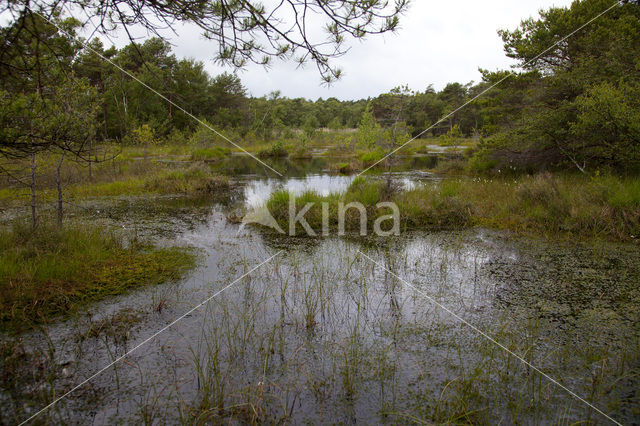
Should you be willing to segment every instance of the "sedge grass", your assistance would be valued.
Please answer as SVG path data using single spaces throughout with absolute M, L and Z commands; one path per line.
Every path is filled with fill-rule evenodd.
M 591 177 L 571 175 L 553 175 L 546 173 L 533 176 L 488 179 L 482 178 L 447 179 L 436 184 L 419 186 L 411 190 L 389 192 L 382 181 L 356 178 L 344 194 L 330 194 L 326 196 L 308 191 L 296 197 L 296 211 L 300 211 L 307 203 L 314 203 L 303 217 L 319 236 L 323 221 L 322 203 L 327 203 L 330 232 L 337 230 L 339 203 L 361 202 L 367 211 L 366 228 L 371 234 L 375 220 L 390 213 L 388 208 L 377 209 L 376 204 L 383 201 L 393 201 L 398 207 L 400 215 L 400 229 L 405 230 L 453 230 L 476 227 L 508 230 L 527 235 L 540 235 L 548 237 L 575 236 L 622 241 L 635 241 L 640 235 L 640 183 L 637 179 L 612 176 Z M 283 229 L 288 229 L 290 194 L 284 190 L 272 194 L 266 206 Z M 357 232 L 360 228 L 360 213 L 355 209 L 347 209 L 345 216 L 345 230 Z M 298 222 L 296 232 L 305 233 Z
M 27 324 L 46 322 L 57 316 L 72 313 L 88 303 L 125 292 L 138 286 L 180 279 L 196 262 L 196 253 L 184 248 L 158 248 L 134 241 L 128 243 L 121 237 L 114 233 L 105 232 L 103 228 L 90 228 L 71 225 L 60 228 L 43 223 L 35 230 L 24 224 L 17 224 L 0 232 L 0 323 Z

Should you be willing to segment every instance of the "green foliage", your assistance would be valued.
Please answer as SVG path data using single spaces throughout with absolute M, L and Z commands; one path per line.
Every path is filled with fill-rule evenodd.
M 439 160 L 433 172 L 440 174 L 448 174 L 453 175 L 460 174 L 464 174 L 468 167 L 468 161 L 464 159 L 457 158 L 453 159 Z
M 463 136 L 460 128 L 459 124 L 455 124 L 446 134 L 440 136 L 440 143 L 445 146 L 456 145 L 459 140 Z
M 502 168 L 512 166 L 533 170 L 554 167 L 571 167 L 584 172 L 605 166 L 622 171 L 637 171 L 640 167 L 640 141 L 637 123 L 640 106 L 638 102 L 640 81 L 637 58 L 640 54 L 640 8 L 630 3 L 616 7 L 571 37 L 570 42 L 557 49 L 546 48 L 612 5 L 603 0 L 574 1 L 569 8 L 552 8 L 541 12 L 541 18 L 524 20 L 517 30 L 501 32 L 508 55 L 527 65 L 527 72 L 510 79 L 509 83 L 492 94 L 483 102 L 494 110 L 487 110 L 486 120 L 498 138 L 483 154 Z M 498 79 L 500 75 L 484 72 L 487 83 Z
M 342 128 L 343 126 L 343 124 L 341 118 L 338 116 L 337 116 L 333 118 L 327 123 L 327 127 L 330 129 L 336 130 Z
M 199 146 L 209 146 L 221 142 L 221 140 L 218 135 L 211 131 L 207 126 L 212 126 L 208 121 L 204 120 L 205 125 L 199 125 L 194 131 L 191 135 L 188 140 L 190 145 Z
M 378 162 L 383 159 L 386 153 L 381 147 L 376 147 L 372 150 L 361 154 L 360 159 L 361 162 L 364 167 L 372 166 L 371 165 Z
M 117 234 L 107 232 L 102 228 L 82 226 L 60 228 L 42 224 L 36 231 L 18 222 L 13 228 L 3 230 L 0 235 L 0 322 L 19 322 L 28 328 L 31 324 L 52 320 L 55 316 L 70 314 L 90 302 L 125 292 L 141 285 L 154 284 L 180 279 L 188 269 L 195 265 L 196 257 L 192 251 L 181 248 L 156 248 L 133 241 L 127 242 Z
M 269 157 L 278 158 L 288 157 L 289 153 L 283 141 L 280 140 L 275 142 L 269 147 L 258 152 L 258 157 L 263 158 L 271 158 Z
M 636 209 L 640 208 L 640 180 L 631 178 L 623 179 L 616 178 L 609 175 L 603 176 L 598 175 L 593 180 L 594 184 L 603 189 L 602 196 L 611 207 L 622 209 Z
M 318 120 L 315 116 L 316 115 L 308 115 L 305 119 L 302 128 L 305 134 L 309 139 L 313 137 L 315 133 L 317 128 L 321 125 L 320 124 Z
M 307 203 L 315 203 L 304 216 L 311 228 L 318 232 L 322 229 L 322 203 L 327 203 L 329 216 L 329 226 L 335 229 L 338 225 L 338 214 L 340 202 L 346 205 L 351 202 L 362 203 L 367 212 L 367 227 L 371 232 L 375 220 L 384 215 L 389 214 L 388 209 L 380 209 L 376 207 L 377 203 L 384 201 L 392 201 L 398 206 L 401 213 L 400 226 L 404 228 L 425 229 L 461 228 L 472 224 L 471 207 L 468 201 L 463 201 L 456 196 L 448 193 L 447 190 L 430 192 L 419 190 L 398 193 L 388 199 L 386 183 L 381 180 L 369 180 L 359 177 L 354 180 L 345 193 L 324 196 L 314 192 L 305 192 L 296 198 L 296 206 L 298 210 Z M 283 229 L 288 229 L 289 209 L 289 193 L 285 191 L 280 191 L 272 194 L 267 203 L 267 208 Z M 351 231 L 360 231 L 360 214 L 354 209 L 349 209 L 345 215 L 345 229 Z
M 299 139 L 299 143 L 296 144 L 291 154 L 288 156 L 293 159 L 311 159 L 312 155 L 309 146 L 309 140 L 306 135 L 302 135 Z
M 352 173 L 355 170 L 349 162 L 341 162 L 336 165 L 336 168 L 339 173 L 344 175 Z
M 373 182 L 366 179 L 361 176 L 355 178 L 348 188 L 344 198 L 345 203 L 356 201 L 361 203 L 368 207 L 373 207 L 379 202 L 383 201 L 383 189 L 379 182 Z
M 330 83 L 341 77 L 342 71 L 332 64 L 332 60 L 340 57 L 348 51 L 344 41 L 348 38 L 359 39 L 371 34 L 378 34 L 397 30 L 399 22 L 399 16 L 407 9 L 409 2 L 405 0 L 396 1 L 393 5 L 379 1 L 361 0 L 338 3 L 329 7 L 320 7 L 311 14 L 307 14 L 308 5 L 291 1 L 285 12 L 280 5 L 267 5 L 255 0 L 228 3 L 216 1 L 209 5 L 192 4 L 185 8 L 152 2 L 141 6 L 128 0 L 120 5 L 89 0 L 83 2 L 82 7 L 87 16 L 98 16 L 105 17 L 98 24 L 97 31 L 108 35 L 119 29 L 129 34 L 135 29 L 142 29 L 151 34 L 159 34 L 168 29 L 177 30 L 175 24 L 179 22 L 188 23 L 199 30 L 201 35 L 212 42 L 215 61 L 241 69 L 249 62 L 266 66 L 275 58 L 292 60 L 301 65 L 309 61 L 313 62 L 324 83 Z M 75 3 L 69 0 L 39 6 L 38 11 L 45 16 L 58 16 L 61 10 L 72 8 Z M 36 15 L 29 8 L 11 7 L 11 17 L 20 21 L 30 21 Z M 297 16 L 296 25 L 291 25 L 286 17 Z M 317 20 L 312 18 L 316 13 L 320 15 Z M 161 46 L 164 39 L 155 44 Z
M 535 170 L 572 167 L 585 171 L 604 169 L 636 173 L 640 167 L 638 136 L 640 86 L 637 59 L 640 54 L 640 8 L 628 2 L 613 9 L 571 37 L 570 41 L 553 50 L 548 47 L 608 7 L 605 0 L 580 0 L 567 7 L 554 7 L 542 12 L 539 19 L 529 18 L 513 31 L 501 31 L 507 55 L 528 66 L 520 73 L 481 70 L 483 78 L 479 84 L 450 83 L 438 92 L 430 86 L 418 93 L 403 86 L 369 100 L 343 101 L 333 98 L 312 100 L 285 98 L 278 92 L 258 98 L 249 98 L 238 75 L 226 73 L 210 77 L 201 62 L 176 58 L 167 42 L 153 37 L 140 44 L 106 49 L 98 39 L 90 42 L 91 50 L 58 35 L 52 25 L 39 18 L 8 23 L 0 35 L 5 45 L 0 92 L 1 154 L 21 153 L 40 142 L 42 149 L 59 142 L 45 136 L 62 134 L 57 130 L 66 128 L 69 140 L 80 140 L 92 133 L 104 139 L 143 140 L 142 145 L 150 145 L 158 139 L 204 146 L 227 142 L 160 97 L 153 96 L 135 80 L 139 79 L 238 143 L 291 142 L 304 133 L 305 143 L 326 142 L 333 145 L 340 143 L 317 128 L 358 129 L 345 149 L 397 146 L 498 82 L 501 83 L 429 130 L 427 137 L 441 138 L 442 144 L 454 144 L 463 137 L 483 135 L 487 143 L 472 157 L 470 170 Z M 54 14 L 57 23 L 72 33 L 81 25 L 75 20 L 61 20 Z M 136 79 L 105 64 L 98 54 L 111 58 Z M 264 156 L 284 156 L 284 150 L 275 148 L 264 150 Z M 46 41 L 51 50 L 38 54 L 38 40 Z M 36 129 L 37 138 L 25 139 L 26 129 Z M 307 149 L 296 149 L 295 156 L 306 157 Z M 56 110 L 59 99 L 73 101 Z M 94 88 L 83 98 L 81 87 Z M 65 83 L 70 75 L 78 76 L 73 83 Z M 72 129 L 70 117 L 81 124 Z
M 395 202 L 401 213 L 401 229 L 457 229 L 476 226 L 511 230 L 515 232 L 552 238 L 564 236 L 576 236 L 627 241 L 634 241 L 640 234 L 640 184 L 637 179 L 616 177 L 609 175 L 592 178 L 572 175 L 559 176 L 547 173 L 525 176 L 514 179 L 446 179 L 435 185 L 424 185 L 411 190 L 392 194 L 389 201 Z M 386 200 L 386 184 L 381 180 L 370 180 L 360 177 L 355 179 L 344 194 L 332 194 L 325 196 L 315 193 L 306 193 L 297 199 L 296 205 L 299 210 L 307 202 L 316 203 L 305 216 L 312 229 L 319 230 L 322 226 L 321 202 L 329 203 L 330 226 L 336 226 L 338 203 L 356 201 L 363 203 L 367 210 L 368 229 L 372 230 L 372 225 L 380 213 L 374 207 L 376 203 Z M 266 205 L 284 230 L 288 225 L 288 192 L 278 192 L 273 194 Z M 347 216 L 346 230 L 359 230 L 359 218 L 356 214 Z
M 229 149 L 218 147 L 212 148 L 204 148 L 194 149 L 191 153 L 191 160 L 196 161 L 208 161 L 219 160 L 225 157 L 229 153 Z
M 133 144 L 143 146 L 148 146 L 156 144 L 158 141 L 155 136 L 153 131 L 148 124 L 143 124 L 143 125 L 133 130 L 131 136 L 131 140 Z
M 228 179 L 213 172 L 210 167 L 202 164 L 194 164 L 186 168 L 178 169 L 154 167 L 157 163 L 143 162 L 150 165 L 146 167 L 142 167 L 138 170 L 127 169 L 114 180 L 110 180 L 106 182 L 86 182 L 67 187 L 69 195 L 74 197 L 97 196 L 109 196 L 150 194 L 187 194 L 191 195 L 210 194 L 219 194 L 229 189 L 230 184 Z
M 183 147 L 187 145 L 189 141 L 185 132 L 175 128 L 167 135 L 166 139 L 167 145 L 178 147 Z
M 175 193 L 198 194 L 215 194 L 229 189 L 229 182 L 227 178 L 213 174 L 208 167 L 194 165 L 186 169 L 167 171 L 147 177 L 144 181 L 144 188 L 147 192 L 175 194 Z
M 631 84 L 623 83 L 616 85 L 608 83 L 602 83 L 591 88 L 584 94 L 578 97 L 575 101 L 578 111 L 577 121 L 571 125 L 571 133 L 576 137 L 576 142 L 566 149 L 571 149 L 570 155 L 583 163 L 589 161 L 600 160 L 619 169 L 640 166 L 640 83 Z
M 14 93 L 0 90 L 0 139 L 0 154 L 7 156 L 21 156 L 42 150 L 56 148 L 80 154 L 85 150 L 87 141 L 94 138 L 96 124 L 94 118 L 96 103 L 95 92 L 82 80 L 73 79 L 64 81 L 49 89 L 46 94 L 38 93 Z
M 487 149 L 476 152 L 471 158 L 470 157 L 468 166 L 469 170 L 475 173 L 480 173 L 480 174 L 492 171 L 495 169 L 498 163 L 495 159 L 491 158 L 491 153 L 490 149 Z
M 376 146 L 382 137 L 381 126 L 375 121 L 371 107 L 370 101 L 366 106 L 359 124 L 357 136 L 359 145 L 368 148 L 372 148 Z

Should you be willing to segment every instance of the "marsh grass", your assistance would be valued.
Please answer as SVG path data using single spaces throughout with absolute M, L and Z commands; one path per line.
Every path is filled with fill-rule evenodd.
M 86 329 L 82 333 L 78 333 L 77 339 L 81 340 L 105 336 L 113 339 L 116 343 L 127 340 L 131 331 L 134 326 L 142 321 L 142 313 L 129 309 L 125 309 L 117 313 L 106 317 L 97 321 L 90 321 Z
M 245 278 L 213 300 L 182 329 L 157 347 L 177 365 L 176 371 L 165 371 L 156 363 L 118 366 L 116 385 L 107 398 L 78 405 L 79 411 L 47 419 L 85 419 L 92 408 L 122 404 L 112 421 L 187 424 L 263 424 L 331 422 L 463 424 L 599 422 L 603 420 L 517 360 L 457 322 L 382 269 L 356 256 L 359 249 L 455 310 L 516 353 L 621 420 L 634 418 L 624 411 L 638 403 L 626 400 L 624 383 L 637 384 L 637 339 L 629 341 L 635 323 L 618 317 L 619 308 L 606 297 L 588 296 L 608 308 L 584 311 L 577 303 L 575 316 L 561 319 L 549 316 L 520 294 L 539 300 L 541 291 L 552 290 L 555 284 L 542 279 L 509 294 L 496 287 L 486 261 L 496 260 L 494 267 L 503 268 L 509 257 L 495 240 L 485 245 L 470 232 L 465 238 L 458 233 L 431 234 L 419 244 L 402 239 L 364 246 L 339 239 L 323 239 L 320 247 L 299 246 L 256 275 Z M 124 311 L 91 324 L 87 345 L 94 339 L 115 340 L 125 329 L 119 322 L 136 321 L 137 312 Z M 252 265 L 251 259 L 240 255 L 226 263 L 204 292 L 211 294 Z M 11 365 L 19 364 L 20 347 L 3 348 Z M 474 289 L 458 287 L 458 279 L 470 285 L 479 268 L 481 281 Z M 487 248 L 489 256 L 476 253 L 485 267 L 478 268 L 473 253 Z M 522 270 L 527 271 L 538 262 L 531 258 Z M 109 346 L 113 357 L 126 349 Z M 523 278 L 517 269 L 506 268 L 514 277 Z M 127 405 L 132 388 L 136 406 Z M 549 267 L 548 274 L 557 274 L 557 268 Z M 130 333 L 134 343 L 137 329 Z
M 469 319 L 505 345 L 602 408 L 624 420 L 638 417 L 637 389 L 639 340 L 630 337 L 637 333 L 636 285 L 625 294 L 614 279 L 593 292 L 588 282 L 603 282 L 603 276 L 616 275 L 633 284 L 630 265 L 614 267 L 605 259 L 609 246 L 603 242 L 602 263 L 577 266 L 572 280 L 555 281 L 560 268 L 551 268 L 552 277 L 530 280 L 515 266 L 502 275 L 487 265 L 483 255 L 468 249 L 469 239 L 458 231 L 452 237 L 440 238 L 409 248 L 382 240 L 328 239 L 302 242 L 286 238 L 287 255 L 220 295 L 188 325 L 149 357 L 174 357 L 181 370 L 171 375 L 154 363 L 136 369 L 134 377 L 123 364 L 114 369 L 117 386 L 85 403 L 81 393 L 77 405 L 65 400 L 67 412 L 42 419 L 44 423 L 91 422 L 92 410 L 118 406 L 113 422 L 208 424 L 240 423 L 369 422 L 444 424 L 551 423 L 598 422 L 602 419 L 495 346 L 437 313 L 434 306 L 355 253 L 362 249 Z M 387 192 L 383 183 L 357 178 L 346 193 L 323 196 L 309 191 L 297 198 L 298 209 L 308 202 L 329 201 L 332 219 L 337 217 L 337 202 L 361 201 L 369 210 L 379 201 L 394 200 L 400 207 L 404 229 L 455 229 L 484 226 L 530 233 L 600 236 L 624 240 L 640 205 L 640 184 L 628 178 L 538 175 L 513 179 L 447 179 L 435 185 L 404 192 Z M 72 226 L 61 231 L 43 225 L 40 236 L 21 226 L 0 233 L 0 267 L 2 311 L 21 319 L 27 314 L 43 318 L 74 311 L 92 301 L 136 286 L 178 277 L 192 264 L 181 251 L 165 251 L 111 234 Z M 53 400 L 63 387 L 50 385 L 63 367 L 54 363 L 53 348 L 36 355 L 16 341 L 4 340 L 0 346 L 3 388 L 32 390 L 24 385 L 39 380 L 37 407 Z M 103 340 L 112 361 L 129 341 L 141 341 L 135 325 L 154 327 L 168 296 L 162 293 L 145 315 L 125 310 L 90 323 L 81 336 L 87 346 Z M 184 172 L 196 183 L 208 178 L 207 170 L 184 171 L 137 160 L 125 166 L 123 174 L 137 179 L 118 191 L 183 191 Z M 216 280 L 218 288 L 248 269 L 255 261 L 226 250 Z M 288 218 L 288 193 L 274 193 L 268 203 L 279 221 Z M 511 262 L 502 252 L 510 248 L 497 240 L 491 256 L 500 266 Z M 559 254 L 547 251 L 545 257 L 522 267 L 525 272 L 546 266 Z M 132 421 L 131 407 L 121 403 L 133 387 L 140 417 Z M 314 207 L 305 217 L 319 232 L 322 211 Z M 15 400 L 16 422 L 22 420 L 28 396 Z M 354 209 L 347 216 L 347 229 L 359 230 L 359 216 Z M 491 303 L 475 305 L 463 292 L 485 295 Z M 612 223 L 623 233 L 592 231 L 591 222 L 601 230 Z M 596 269 L 601 273 L 574 286 L 570 283 Z M 571 303 L 571 315 L 556 313 Z M 470 244 L 486 239 L 485 231 Z M 370 211 L 368 229 L 377 213 Z M 86 377 L 87 370 L 78 370 L 78 377 Z M 510 294 L 501 286 L 518 289 Z M 578 295 L 589 300 L 578 304 Z M 518 300 L 527 308 L 518 311 Z M 10 283 L 20 285 L 7 291 Z
M 310 160 L 313 156 L 309 148 L 306 143 L 302 143 L 297 146 L 291 149 L 289 154 L 289 158 L 296 160 Z
M 382 201 L 392 201 L 399 207 L 401 230 L 456 230 L 474 226 L 510 230 L 518 233 L 550 237 L 567 236 L 581 236 L 626 241 L 636 240 L 640 235 L 640 183 L 637 179 L 608 176 L 589 177 L 570 175 L 554 175 L 546 173 L 532 176 L 492 179 L 481 178 L 445 179 L 436 184 L 420 186 L 412 190 L 387 192 L 382 180 L 367 180 L 361 177 L 355 179 L 345 193 L 323 196 L 314 192 L 306 192 L 296 197 L 296 208 L 299 212 L 306 203 L 315 203 L 304 217 L 318 235 L 322 228 L 322 202 L 329 203 L 329 224 L 333 233 L 337 230 L 338 203 L 361 202 L 367 210 L 367 230 L 372 234 L 374 220 L 389 213 L 388 209 L 375 209 L 376 204 Z M 289 193 L 282 191 L 273 193 L 266 206 L 283 229 L 288 229 L 289 207 Z M 356 209 L 349 209 L 345 215 L 347 231 L 359 231 L 360 217 Z M 304 229 L 298 224 L 296 232 L 304 234 Z
M 591 178 L 580 176 L 556 176 L 546 173 L 511 181 L 507 180 L 493 181 L 477 181 L 474 186 L 478 193 L 469 191 L 467 187 L 460 187 L 458 193 L 461 197 L 469 199 L 478 207 L 478 213 L 474 220 L 478 225 L 541 234 L 547 236 L 558 234 L 598 237 L 627 241 L 635 240 L 640 231 L 640 193 L 637 179 L 608 176 Z
M 272 144 L 268 146 L 257 151 L 257 156 L 260 158 L 281 158 L 289 156 L 289 151 L 291 148 L 281 141 L 277 141 Z
M 358 162 L 351 160 L 353 161 L 344 161 L 336 163 L 330 163 L 329 169 L 337 173 L 344 175 L 348 175 L 360 169 L 360 165 Z
M 196 166 L 181 170 L 176 170 L 148 178 L 145 182 L 145 190 L 155 193 L 171 193 L 204 194 L 212 194 L 229 189 L 230 185 L 228 178 L 213 174 L 208 168 Z
M 400 224 L 404 229 L 413 228 L 454 229 L 470 226 L 472 206 L 454 196 L 448 195 L 447 191 L 426 193 L 416 191 L 400 192 L 396 188 L 389 189 L 384 181 L 370 181 L 360 177 L 355 179 L 344 194 L 331 194 L 324 196 L 312 191 L 305 192 L 296 197 L 296 210 L 300 210 L 308 203 L 314 204 L 304 216 L 311 227 L 318 235 L 321 231 L 323 218 L 322 203 L 328 203 L 328 223 L 333 233 L 338 232 L 339 202 L 346 206 L 352 202 L 359 202 L 365 207 L 367 214 L 366 226 L 369 232 L 373 232 L 373 224 L 378 218 L 391 214 L 390 208 L 378 208 L 376 204 L 386 201 L 396 202 L 400 210 Z M 267 203 L 267 208 L 283 229 L 288 229 L 289 209 L 289 192 L 279 191 L 272 194 Z M 356 208 L 347 208 L 345 212 L 345 231 L 360 231 L 360 214 Z M 382 228 L 385 232 L 390 229 L 391 224 L 383 221 Z M 304 235 L 304 228 L 297 223 L 296 232 Z
M 67 188 L 67 194 L 72 198 L 80 198 L 90 196 L 108 196 L 154 194 L 190 194 L 195 195 L 214 194 L 229 189 L 230 185 L 228 178 L 215 174 L 207 167 L 201 164 L 196 163 L 180 168 L 159 168 L 150 164 L 146 169 L 143 164 L 135 166 L 144 170 L 140 172 L 135 171 L 130 174 L 124 173 L 114 180 L 106 182 L 82 183 L 71 185 Z M 47 198 L 48 193 L 44 192 L 43 197 Z
M 196 263 L 196 253 L 186 248 L 158 248 L 135 241 L 126 241 L 120 236 L 102 229 L 76 225 L 68 225 L 61 229 L 43 222 L 35 231 L 23 223 L 16 223 L 12 228 L 3 230 L 0 234 L 0 320 L 19 328 L 30 327 L 33 323 L 46 322 L 57 316 L 70 314 L 89 303 L 106 297 L 123 293 L 138 286 L 180 279 Z
M 369 167 L 375 163 L 383 159 L 386 153 L 383 149 L 378 147 L 370 151 L 362 153 L 359 158 L 361 163 L 363 167 Z
M 221 159 L 225 157 L 231 150 L 220 147 L 214 147 L 212 148 L 198 148 L 194 149 L 191 153 L 190 159 L 193 161 L 216 161 Z
M 63 163 L 61 174 L 64 198 L 80 198 L 90 196 L 109 196 L 155 194 L 214 194 L 229 189 L 229 179 L 212 170 L 211 165 L 221 161 L 228 155 L 228 149 L 218 147 L 208 148 L 162 146 L 152 147 L 151 153 L 145 157 L 133 147 L 124 147 L 117 157 L 92 165 L 90 176 L 86 164 L 70 161 Z M 36 178 L 37 198 L 40 202 L 54 200 L 57 196 L 55 191 L 57 158 L 51 154 L 42 154 L 37 159 L 37 174 Z M 7 205 L 25 203 L 28 195 L 28 189 L 8 179 L 0 185 L 0 203 Z M 13 166 L 18 176 L 27 165 L 17 161 Z

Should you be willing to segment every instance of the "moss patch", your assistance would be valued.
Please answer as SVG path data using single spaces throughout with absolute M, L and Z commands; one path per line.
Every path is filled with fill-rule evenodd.
M 157 284 L 182 278 L 187 271 L 195 266 L 197 255 L 192 249 L 178 248 L 159 248 L 134 242 L 127 244 L 115 234 L 106 232 L 102 229 L 89 229 L 78 227 L 67 227 L 60 229 L 43 225 L 33 232 L 26 226 L 17 226 L 0 234 L 0 322 L 17 325 L 19 321 L 27 325 L 47 321 L 59 315 L 75 313 L 82 306 L 109 296 L 120 294 L 142 285 Z

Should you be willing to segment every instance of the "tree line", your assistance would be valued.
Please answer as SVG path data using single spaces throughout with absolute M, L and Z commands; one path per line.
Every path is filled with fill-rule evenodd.
M 168 42 L 157 36 L 140 43 L 133 42 L 123 48 L 105 47 L 98 38 L 86 43 L 76 35 L 82 22 L 54 13 L 49 19 L 37 14 L 25 14 L 0 30 L 3 49 L 0 59 L 0 153 L 6 157 L 18 157 L 51 147 L 89 158 L 94 142 L 133 143 L 152 140 L 186 141 L 196 131 L 199 124 L 172 104 L 176 104 L 195 116 L 246 141 L 270 141 L 295 134 L 294 130 L 360 128 L 370 112 L 376 124 L 387 129 L 389 96 L 402 99 L 402 112 L 393 122 L 401 121 L 407 135 L 426 137 L 474 137 L 480 141 L 470 163 L 479 171 L 504 168 L 535 169 L 565 166 L 584 172 L 601 166 L 625 172 L 637 169 L 640 156 L 640 8 L 636 2 L 623 2 L 566 40 L 562 38 L 610 6 L 606 0 L 581 0 L 566 8 L 551 8 L 542 12 L 539 19 L 526 19 L 514 30 L 500 30 L 506 54 L 518 62 L 516 70 L 483 70 L 480 83 L 451 83 L 438 91 L 431 86 L 416 91 L 404 90 L 359 100 L 343 101 L 333 98 L 316 100 L 283 98 L 278 91 L 262 97 L 250 97 L 238 76 L 229 72 L 210 77 L 202 62 L 174 56 Z M 502 82 L 455 113 L 450 113 L 479 95 L 498 81 Z M 141 82 L 157 91 L 166 99 L 151 93 Z

